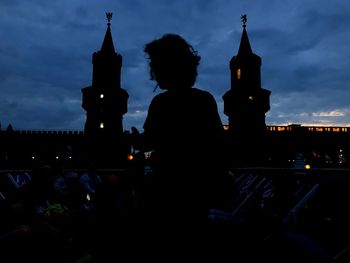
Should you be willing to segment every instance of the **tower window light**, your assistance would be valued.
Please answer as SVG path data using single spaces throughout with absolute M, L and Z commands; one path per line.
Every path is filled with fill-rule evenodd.
M 241 79 L 241 70 L 239 67 L 237 70 L 237 79 Z

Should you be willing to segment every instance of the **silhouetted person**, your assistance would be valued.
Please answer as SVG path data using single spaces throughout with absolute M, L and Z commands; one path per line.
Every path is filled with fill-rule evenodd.
M 146 206 L 153 221 L 162 225 L 170 223 L 197 226 L 207 222 L 208 208 L 212 206 L 217 178 L 222 175 L 223 166 L 221 161 L 223 128 L 218 112 L 216 101 L 210 93 L 193 87 L 196 80 L 200 57 L 190 44 L 185 41 L 181 36 L 173 34 L 167 34 L 147 44 L 144 50 L 149 59 L 150 73 L 151 78 L 157 82 L 157 86 L 164 91 L 154 97 L 149 107 L 148 114 L 144 124 L 144 138 L 149 150 L 153 150 L 152 157 L 152 163 L 153 177 L 151 183 L 152 190 L 149 202 L 151 206 Z
M 95 198 L 96 192 L 99 187 L 101 187 L 102 183 L 102 178 L 97 174 L 96 165 L 95 163 L 89 163 L 88 166 L 87 171 L 82 174 L 79 179 L 80 185 L 84 193 L 85 194 L 89 194 L 89 197 L 86 198 Z

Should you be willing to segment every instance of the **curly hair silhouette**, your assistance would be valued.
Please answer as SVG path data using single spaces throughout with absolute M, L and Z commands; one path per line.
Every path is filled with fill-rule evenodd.
M 175 88 L 180 89 L 185 88 L 189 88 L 194 85 L 197 75 L 197 66 L 199 65 L 200 57 L 191 45 L 186 42 L 181 36 L 174 34 L 166 34 L 161 39 L 157 39 L 146 45 L 144 50 L 149 56 L 150 75 L 152 80 L 156 80 L 160 88 L 169 90 Z

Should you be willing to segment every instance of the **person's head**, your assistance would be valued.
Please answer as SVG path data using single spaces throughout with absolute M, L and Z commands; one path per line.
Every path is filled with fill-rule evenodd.
M 160 88 L 165 89 L 176 89 L 189 88 L 193 86 L 196 80 L 197 74 L 197 66 L 199 65 L 200 57 L 191 45 L 186 42 L 181 36 L 174 34 L 166 34 L 159 38 L 147 44 L 144 49 L 145 53 L 148 55 L 149 61 L 151 79 L 156 81 Z

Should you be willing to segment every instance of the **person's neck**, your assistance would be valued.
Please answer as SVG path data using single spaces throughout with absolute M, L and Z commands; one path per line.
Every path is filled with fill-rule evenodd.
M 182 92 L 190 90 L 192 87 L 182 86 L 178 86 L 176 87 L 168 88 L 167 90 L 170 92 Z

